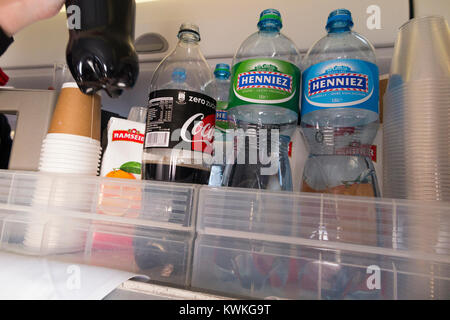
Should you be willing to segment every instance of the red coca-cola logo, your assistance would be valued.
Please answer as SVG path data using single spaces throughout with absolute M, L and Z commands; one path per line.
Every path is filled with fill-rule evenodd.
M 181 130 L 181 138 L 185 141 L 191 143 L 191 147 L 193 151 L 198 151 L 203 152 L 208 154 L 212 154 L 213 148 L 213 144 L 215 128 L 215 114 L 213 114 L 206 116 L 202 113 L 197 113 L 189 118 L 184 124 Z M 191 126 L 192 128 L 190 131 L 190 138 L 188 135 L 188 130 Z
M 134 129 L 130 129 L 126 131 L 124 130 L 119 130 L 113 131 L 112 140 L 113 141 L 127 141 L 142 144 L 144 143 L 144 134 L 140 133 L 138 130 Z

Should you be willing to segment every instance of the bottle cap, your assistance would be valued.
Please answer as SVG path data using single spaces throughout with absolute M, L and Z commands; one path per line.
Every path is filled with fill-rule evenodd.
M 178 35 L 179 35 L 183 32 L 192 32 L 196 34 L 200 37 L 199 27 L 195 24 L 187 22 L 181 24 Z
M 261 28 L 268 25 L 272 25 L 280 29 L 282 28 L 282 20 L 281 15 L 279 11 L 275 9 L 267 9 L 263 11 L 262 11 L 260 15 L 260 18 L 258 24 L 258 28 L 262 29 Z
M 173 71 L 172 76 L 172 80 L 175 82 L 184 82 L 186 79 L 186 70 L 183 68 L 175 68 Z
M 128 116 L 128 120 L 136 122 L 145 123 L 146 123 L 148 107 L 141 107 L 137 106 L 131 108 Z
M 352 16 L 350 11 L 346 9 L 338 9 L 333 11 L 329 14 L 329 15 L 326 27 L 326 30 L 329 31 L 333 28 L 350 28 L 354 25 L 353 22 Z
M 224 78 L 228 79 L 229 78 L 231 74 L 230 69 L 230 65 L 223 63 L 219 63 L 218 65 L 217 63 L 214 73 L 214 75 L 219 78 Z

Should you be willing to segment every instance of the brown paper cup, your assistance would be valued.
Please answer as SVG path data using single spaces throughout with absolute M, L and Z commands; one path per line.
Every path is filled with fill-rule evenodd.
M 89 95 L 83 94 L 75 83 L 67 83 L 63 85 L 53 116 L 48 133 L 59 133 L 76 135 L 88 137 L 100 141 L 101 121 L 101 98 L 99 94 Z

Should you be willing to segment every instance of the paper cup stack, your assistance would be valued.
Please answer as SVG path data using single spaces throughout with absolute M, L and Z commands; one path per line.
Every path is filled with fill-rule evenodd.
M 388 88 L 384 98 L 384 197 L 418 200 L 437 200 L 450 201 L 450 40 L 448 23 L 441 17 L 426 17 L 411 20 L 401 27 L 396 43 Z
M 48 213 L 49 208 L 56 208 L 69 211 L 82 211 L 91 207 L 95 191 L 82 183 L 75 183 L 83 176 L 98 176 L 101 155 L 100 136 L 100 129 L 101 103 L 99 95 L 85 95 L 80 91 L 75 83 L 65 83 L 62 88 L 48 133 L 42 145 L 39 171 L 44 173 L 69 174 L 65 176 L 43 175 L 36 183 L 33 202 L 37 209 L 31 218 L 32 222 L 25 235 L 25 247 L 41 253 L 66 253 L 83 249 L 87 233 L 78 228 L 76 219 L 69 219 Z
M 100 122 L 101 110 L 100 95 L 95 95 L 91 96 L 85 95 L 80 91 L 75 83 L 67 83 L 63 85 L 52 120 L 48 134 L 42 145 L 40 164 L 40 171 L 58 173 L 70 173 L 82 175 L 98 175 L 101 152 L 100 137 Z

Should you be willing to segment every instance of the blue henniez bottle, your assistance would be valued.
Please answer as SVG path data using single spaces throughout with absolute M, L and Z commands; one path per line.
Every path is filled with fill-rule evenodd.
M 236 156 L 234 165 L 227 163 L 224 173 L 223 186 L 276 190 L 292 191 L 292 180 L 288 154 L 288 146 L 298 120 L 301 74 L 299 66 L 300 62 L 300 54 L 294 43 L 280 32 L 283 26 L 281 16 L 278 10 L 268 9 L 262 12 L 257 26 L 259 31 L 249 36 L 242 44 L 235 55 L 233 63 L 228 110 L 228 117 L 235 128 L 235 152 Z
M 352 30 L 353 23 L 350 11 L 338 8 L 329 15 L 326 27 L 328 34 L 313 45 L 307 53 L 302 63 L 303 75 L 303 89 L 301 113 L 301 125 L 303 134 L 309 147 L 310 155 L 304 169 L 302 191 L 367 196 L 379 196 L 378 184 L 371 157 L 371 147 L 379 126 L 379 76 L 374 49 L 367 39 Z
M 226 152 L 232 151 L 233 140 L 227 138 L 226 132 L 229 128 L 228 122 L 227 109 L 229 97 L 230 85 L 230 77 L 231 73 L 230 69 L 230 65 L 224 63 L 220 63 L 216 65 L 214 72 L 215 78 L 206 85 L 205 91 L 216 100 L 216 121 L 214 143 L 214 148 L 215 156 L 213 165 L 211 167 L 211 173 L 209 183 L 209 185 L 218 187 L 222 186 L 223 173 L 226 162 Z

